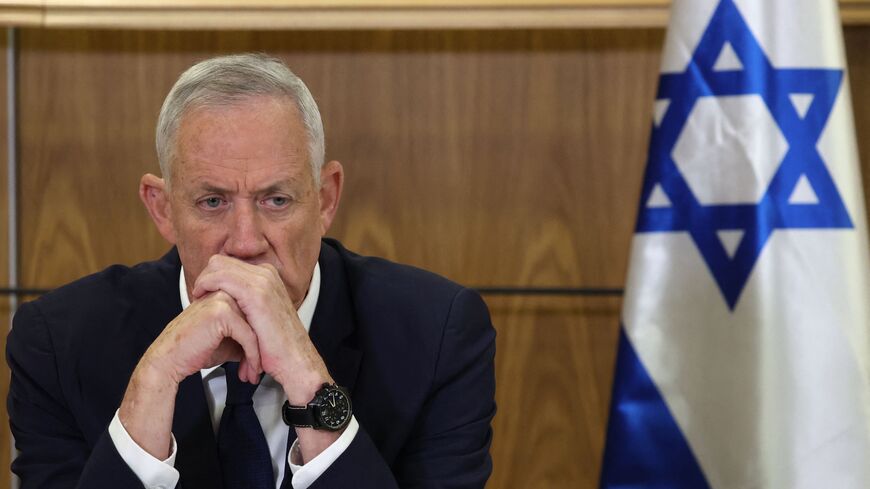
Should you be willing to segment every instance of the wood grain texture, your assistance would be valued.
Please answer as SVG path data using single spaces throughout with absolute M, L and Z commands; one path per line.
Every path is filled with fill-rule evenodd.
M 494 441 L 492 451 L 495 469 L 487 488 L 569 489 L 597 487 L 604 444 L 619 323 L 620 300 L 613 298 L 515 298 L 487 298 L 498 331 L 496 367 L 498 412 L 494 425 Z
M 167 247 L 147 222 L 147 216 L 137 198 L 138 179 L 155 160 L 150 142 L 161 97 L 157 91 L 169 90 L 166 82 L 160 83 L 156 79 L 170 78 L 177 73 L 161 73 L 160 68 L 122 62 L 126 57 L 123 50 L 108 50 L 99 64 L 90 63 L 94 53 L 89 51 L 88 36 L 62 35 L 55 39 L 61 45 L 41 46 L 35 30 L 21 34 L 20 54 L 21 106 L 19 121 L 21 174 L 20 181 L 22 264 L 22 283 L 49 287 L 66 281 L 86 270 L 98 270 L 108 264 L 107 257 L 126 262 L 148 255 L 154 256 Z
M 648 135 L 660 31 L 398 32 L 283 34 L 126 33 L 24 30 L 21 37 L 21 155 L 23 273 L 25 285 L 50 287 L 117 262 L 135 262 L 157 255 L 164 247 L 137 200 L 135 189 L 141 173 L 156 170 L 152 141 L 155 113 L 176 75 L 195 60 L 220 52 L 260 50 L 280 55 L 310 84 L 325 117 L 328 156 L 344 162 L 348 179 L 341 211 L 331 233 L 355 249 L 428 268 L 459 281 L 476 285 L 621 285 Z

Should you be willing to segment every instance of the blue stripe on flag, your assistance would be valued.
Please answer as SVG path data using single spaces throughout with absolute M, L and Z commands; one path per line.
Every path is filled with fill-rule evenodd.
M 623 327 L 620 332 L 613 392 L 600 487 L 614 489 L 709 489 L 708 484 L 692 452 L 661 395 L 637 355 L 626 334 Z

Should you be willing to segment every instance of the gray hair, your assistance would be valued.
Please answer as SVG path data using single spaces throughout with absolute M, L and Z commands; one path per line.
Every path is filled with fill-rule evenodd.
M 325 146 L 323 125 L 317 104 L 304 82 L 278 59 L 260 54 L 240 54 L 213 58 L 197 63 L 185 71 L 176 82 L 165 99 L 158 118 L 156 133 L 156 147 L 160 169 L 164 179 L 169 183 L 176 142 L 176 133 L 185 114 L 196 108 L 230 106 L 255 96 L 287 97 L 293 101 L 299 111 L 307 134 L 309 159 L 315 184 L 319 185 L 320 171 L 325 159 Z

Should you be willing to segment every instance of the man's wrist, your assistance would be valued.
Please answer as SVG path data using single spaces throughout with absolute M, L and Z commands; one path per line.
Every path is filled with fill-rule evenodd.
M 179 384 L 182 379 L 178 379 L 164 368 L 158 365 L 158 362 L 152 361 L 148 358 L 143 357 L 143 359 L 134 371 L 131 381 L 135 380 L 139 386 L 151 392 L 177 391 Z
M 145 488 L 175 488 L 181 475 L 174 467 L 177 451 L 177 444 L 172 436 L 169 456 L 165 459 L 158 459 L 154 457 L 135 442 L 121 422 L 119 412 L 116 412 L 108 428 L 109 435 L 118 453 L 122 459 L 142 483 Z
M 322 387 L 324 383 L 332 384 L 335 382 L 321 362 L 322 369 L 315 366 L 310 366 L 306 368 L 292 367 L 283 370 L 292 373 L 291 375 L 271 374 L 282 387 L 289 403 L 294 406 L 305 406 L 312 401 L 317 393 Z
M 308 380 L 296 383 L 289 389 L 285 386 L 285 391 L 288 401 L 291 406 L 307 406 L 315 397 L 317 393 L 322 387 L 324 383 L 329 384 L 335 383 L 330 376 L 313 376 Z
M 118 412 L 119 421 L 132 439 L 144 450 L 157 459 L 165 460 L 171 452 L 171 428 L 174 403 L 178 390 L 178 383 L 161 371 L 150 368 L 147 361 L 140 361 L 131 378 Z

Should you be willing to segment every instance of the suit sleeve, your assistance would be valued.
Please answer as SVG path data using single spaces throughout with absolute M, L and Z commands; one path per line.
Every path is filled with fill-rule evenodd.
M 345 487 L 351 480 L 354 487 L 370 488 L 434 489 L 438 488 L 483 489 L 493 468 L 489 452 L 492 436 L 491 422 L 495 414 L 495 378 L 494 374 L 495 332 L 486 306 L 477 293 L 464 288 L 455 296 L 444 328 L 436 369 L 429 396 L 409 440 L 393 467 L 388 467 L 363 426 L 343 455 L 310 487 L 314 489 Z
M 13 320 L 13 327 L 7 339 L 6 356 L 11 373 L 11 380 L 7 403 L 10 426 L 19 454 L 12 464 L 12 470 L 21 480 L 21 489 L 99 488 L 142 488 L 142 484 L 120 457 L 106 429 L 91 446 L 79 428 L 74 415 L 64 398 L 59 373 L 61 369 L 45 319 L 33 302 L 20 307 Z

